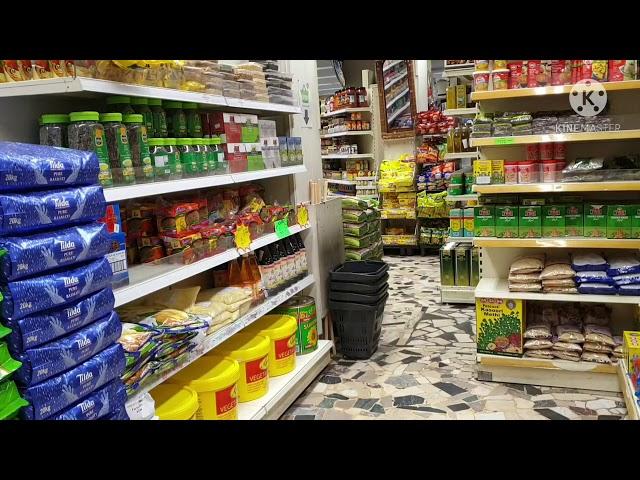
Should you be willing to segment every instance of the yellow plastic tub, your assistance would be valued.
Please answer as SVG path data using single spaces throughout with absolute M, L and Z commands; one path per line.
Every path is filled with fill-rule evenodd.
M 155 402 L 156 414 L 161 420 L 195 420 L 195 415 L 198 408 L 198 395 L 193 389 L 183 386 L 171 384 L 162 384 L 149 391 Z
M 268 390 L 268 385 L 269 377 L 268 370 L 270 343 L 270 339 L 262 335 L 256 335 L 249 333 L 238 333 L 224 343 L 217 349 L 216 354 L 229 356 L 238 362 L 240 366 L 240 377 L 238 383 L 238 402 L 248 402 L 264 396 Z
M 196 420 L 237 420 L 237 383 L 239 379 L 240 367 L 237 361 L 230 357 L 205 356 L 180 371 L 170 379 L 171 383 L 187 386 L 198 393 L 198 409 L 196 413 Z
M 252 332 L 266 336 L 270 338 L 269 363 L 269 377 L 275 377 L 289 373 L 295 369 L 296 355 L 296 342 L 297 322 L 296 318 L 288 315 L 265 315 L 252 325 L 245 331 Z

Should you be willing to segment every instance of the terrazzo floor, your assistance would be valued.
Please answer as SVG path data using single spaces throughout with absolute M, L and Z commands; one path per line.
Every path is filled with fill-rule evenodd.
M 282 418 L 300 420 L 345 419 L 435 420 L 440 419 L 490 420 L 545 419 L 621 419 L 627 414 L 622 396 L 614 393 L 477 381 L 475 377 L 475 329 L 474 306 L 439 304 L 439 263 L 437 256 L 419 256 L 401 257 L 389 256 L 384 259 L 390 264 L 389 297 L 385 310 L 379 349 L 370 359 L 357 361 L 336 358 L 284 414 Z

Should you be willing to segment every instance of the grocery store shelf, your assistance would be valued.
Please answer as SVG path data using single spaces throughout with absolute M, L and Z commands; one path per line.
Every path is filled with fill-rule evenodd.
M 41 80 L 34 80 L 0 84 L 0 97 L 28 96 L 39 95 L 58 95 L 67 94 L 75 96 L 94 96 L 98 94 L 121 95 L 199 103 L 205 105 L 224 107 L 258 112 L 298 114 L 302 113 L 301 107 L 296 106 L 254 101 L 220 96 L 197 92 L 192 92 L 166 88 L 127 84 L 106 80 L 78 77 L 66 77 Z
M 640 407 L 630 379 L 628 373 L 625 360 L 624 359 L 620 359 L 617 367 L 619 382 L 625 402 L 627 410 L 627 419 L 632 420 L 640 420 Z
M 397 65 L 403 62 L 405 60 L 397 60 L 393 62 L 392 62 L 383 68 L 383 73 L 387 71 Z
M 477 114 L 478 112 L 478 108 L 476 107 L 472 107 L 468 108 L 446 109 L 443 111 L 444 115 L 451 116 L 473 116 Z
M 472 190 L 476 193 L 485 194 L 512 193 L 538 193 L 561 192 L 601 192 L 624 191 L 640 191 L 640 181 L 609 181 L 605 182 L 540 183 L 524 184 L 504 184 L 482 185 L 474 185 Z
M 507 238 L 485 237 L 475 237 L 474 244 L 476 246 L 488 248 L 600 248 L 623 249 L 640 249 L 640 239 L 622 239 L 588 238 L 581 237 L 569 238 Z
M 486 354 L 477 354 L 477 378 L 481 381 L 491 381 L 505 383 L 511 383 L 584 389 L 601 391 L 620 392 L 620 387 L 615 366 L 581 361 L 577 362 L 557 359 L 552 360 L 502 356 Z
M 331 354 L 332 342 L 328 340 L 319 340 L 317 349 L 309 354 L 296 356 L 296 367 L 291 373 L 269 379 L 268 391 L 266 395 L 253 401 L 244 403 L 238 403 L 238 420 L 275 420 L 281 417 L 290 406 L 331 361 Z
M 472 75 L 476 67 L 472 64 L 462 64 L 460 65 L 453 65 L 445 68 L 442 74 L 444 78 L 448 78 L 462 76 L 472 76 Z
M 452 237 L 448 236 L 445 241 L 448 243 L 448 242 L 469 243 L 473 243 L 474 241 L 474 237 Z
M 360 154 L 337 154 L 321 155 L 322 160 L 323 159 L 354 159 L 369 158 L 373 158 L 373 154 L 371 153 L 362 153 Z
M 350 185 L 354 185 L 357 183 L 354 181 L 349 180 L 335 179 L 325 178 L 324 180 L 329 183 L 337 184 Z
M 478 194 L 462 194 L 460 195 L 448 195 L 447 194 L 446 201 L 450 202 L 457 201 L 463 201 L 478 200 Z
M 366 112 L 370 113 L 371 109 L 368 107 L 354 107 L 352 108 L 346 108 L 322 114 L 321 115 L 322 118 L 327 118 L 341 115 L 346 114 L 362 112 Z
M 200 260 L 188 265 L 177 265 L 170 262 L 154 264 L 150 263 L 132 266 L 129 270 L 130 284 L 114 290 L 116 308 L 120 306 L 143 297 L 149 294 L 230 261 L 240 256 L 236 249 L 230 249 L 224 252 L 214 256 Z M 276 242 L 280 238 L 274 233 L 259 238 L 251 243 L 251 250 L 255 250 L 269 244 Z M 295 225 L 289 228 L 290 234 L 297 233 L 308 228 Z
M 320 138 L 334 138 L 346 136 L 347 136 L 373 135 L 371 130 L 366 130 L 368 131 L 349 131 L 333 133 L 325 134 L 321 135 Z
M 390 87 L 403 79 L 407 76 L 407 72 L 404 72 L 404 73 L 400 75 L 392 80 L 387 84 L 386 85 L 385 83 L 384 90 L 386 90 Z
M 472 101 L 485 101 L 506 99 L 552 95 L 567 94 L 571 92 L 573 85 L 562 85 L 560 86 L 554 86 L 530 88 L 497 90 L 476 92 L 472 92 Z M 632 81 L 608 82 L 603 82 L 602 85 L 607 92 L 617 91 L 632 90 L 640 89 L 640 80 L 630 80 Z
M 403 106 L 401 107 L 397 110 L 388 118 L 388 122 L 392 122 L 394 120 L 403 112 L 410 107 L 410 102 L 408 102 Z
M 462 159 L 471 158 L 469 159 L 474 159 L 478 158 L 480 152 L 476 151 L 472 151 L 470 152 L 448 153 L 446 153 L 444 158 L 445 160 Z
M 427 139 L 436 138 L 442 138 L 447 136 L 447 133 L 437 133 L 433 134 L 417 134 L 423 138 Z
M 355 180 L 362 181 L 377 181 L 377 177 L 373 176 L 365 176 L 363 177 L 355 177 Z
M 440 285 L 441 297 L 441 303 L 456 303 L 475 304 L 475 298 L 474 293 L 475 287 L 457 286 L 444 286 Z
M 640 304 L 640 296 L 607 295 L 585 294 L 569 294 L 526 292 L 511 292 L 508 288 L 508 280 L 505 278 L 485 278 L 481 279 L 475 291 L 475 298 L 492 298 L 553 301 L 580 302 L 613 303 L 611 304 Z
M 307 276 L 273 296 L 264 301 L 263 303 L 255 307 L 239 319 L 204 338 L 181 364 L 175 368 L 158 376 L 151 376 L 137 392 L 129 399 L 127 403 L 134 406 L 141 399 L 143 394 L 151 390 L 168 379 L 187 366 L 234 335 L 295 295 L 313 284 L 315 280 L 312 274 Z
M 555 142 L 575 142 L 608 141 L 631 140 L 640 139 L 640 129 L 630 129 L 628 130 L 589 132 L 557 134 L 530 135 L 501 137 L 471 138 L 471 146 L 498 146 L 521 145 L 546 143 Z
M 288 167 L 267 169 L 244 173 L 219 175 L 211 175 L 207 176 L 166 181 L 162 181 L 132 185 L 104 188 L 104 194 L 107 202 L 113 202 L 136 198 L 197 189 L 224 185 L 280 176 L 290 175 L 307 171 L 303 165 Z
M 391 100 L 386 104 L 386 108 L 388 109 L 399 99 L 405 95 L 409 92 L 409 88 L 407 88 Z
M 385 247 L 400 247 L 398 248 L 406 247 L 417 246 L 417 237 L 414 235 L 381 235 L 384 248 Z
M 378 185 L 374 184 L 372 185 L 356 185 L 356 190 L 367 190 L 376 189 Z

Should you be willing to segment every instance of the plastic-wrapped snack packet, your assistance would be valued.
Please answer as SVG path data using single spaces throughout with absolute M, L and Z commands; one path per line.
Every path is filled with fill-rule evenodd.
M 37 420 L 46 419 L 86 396 L 115 378 L 120 377 L 124 371 L 125 364 L 124 351 L 120 344 L 114 344 L 78 366 L 58 376 L 47 380 L 25 390 L 25 399 L 30 402 L 30 406 L 22 410 L 23 419 L 30 420 Z
M 71 270 L 60 271 L 46 275 L 16 281 L 0 286 L 2 297 L 0 305 L 0 312 L 5 319 L 16 320 L 36 312 L 61 307 L 97 291 L 109 286 L 112 275 L 112 270 L 108 260 L 104 257 Z
M 8 321 L 7 324 L 13 329 L 7 338 L 10 350 L 14 353 L 21 352 L 30 348 L 34 348 L 47 342 L 57 339 L 89 324 L 106 315 L 113 310 L 115 300 L 111 289 L 104 289 L 62 308 L 43 312 L 17 320 Z
M 581 360 L 585 361 L 598 363 L 603 364 L 610 364 L 611 361 L 608 355 L 604 353 L 599 353 L 586 351 L 581 354 Z
M 604 326 L 588 324 L 584 327 L 585 340 L 586 342 L 600 343 L 611 347 L 615 347 L 615 343 L 611 331 L 608 327 Z
M 613 277 L 628 274 L 640 273 L 640 262 L 634 254 L 621 254 L 619 255 L 611 255 L 608 259 L 609 267 L 606 272 Z
M 574 271 L 578 272 L 587 271 L 606 271 L 608 267 L 607 261 L 598 253 L 590 252 L 575 252 L 571 254 L 572 261 L 571 265 Z
M 76 188 L 57 190 L 34 191 L 24 194 L 0 194 L 0 235 L 16 235 L 22 233 L 34 232 L 63 226 L 80 224 L 98 220 L 104 216 L 105 208 L 105 198 L 101 186 L 89 186 Z
M 21 385 L 29 386 L 45 380 L 85 361 L 115 342 L 119 337 L 122 329 L 122 325 L 118 316 L 114 311 L 110 315 L 106 316 L 68 336 L 33 349 L 28 350 L 17 357 L 23 364 L 16 374 L 16 378 Z
M 103 387 L 97 390 L 76 404 L 72 406 L 55 416 L 50 418 L 52 420 L 94 420 L 109 416 L 113 410 L 121 408 L 126 401 L 127 397 L 123 382 L 119 379 L 115 379 Z
M 618 288 L 618 294 L 623 295 L 636 296 L 640 296 L 640 284 L 632 284 L 628 285 L 620 285 Z
M 614 280 L 610 277 L 609 277 L 605 271 L 576 271 L 575 282 L 579 285 L 585 283 L 600 283 L 608 285 L 614 285 Z
M 580 294 L 594 294 L 613 295 L 617 293 L 617 289 L 616 286 L 599 283 L 588 283 L 590 282 L 578 285 L 577 289 Z
M 530 339 L 525 342 L 524 347 L 525 350 L 531 350 L 548 349 L 552 347 L 553 343 L 548 339 Z
M 613 280 L 617 286 L 627 285 L 634 284 L 640 284 L 640 273 L 629 273 L 631 274 L 626 274 L 614 276 Z
M 550 339 L 552 336 L 551 329 L 548 324 L 540 323 L 532 323 L 528 324 L 523 335 L 525 339 Z
M 527 357 L 534 358 L 549 359 L 553 359 L 554 357 L 553 351 L 550 349 L 536 349 L 534 350 L 528 350 L 524 352 L 524 356 Z
M 12 142 L 0 142 L 0 191 L 12 191 L 30 189 L 37 187 L 53 187 L 89 185 L 98 183 L 99 165 L 98 158 L 94 152 L 75 150 L 64 148 Z
M 80 226 L 76 226 L 60 230 L 26 236 L 4 238 L 0 239 L 0 278 L 5 281 L 11 281 L 39 274 L 62 267 L 68 267 L 74 264 L 91 260 L 101 257 L 108 253 L 110 249 L 110 238 L 105 224 L 94 223 Z
M 126 363 L 127 370 L 135 364 L 143 361 L 152 356 L 159 346 L 159 342 L 156 340 L 157 332 L 143 325 L 124 323 L 122 327 L 122 333 L 118 341 L 123 347 L 125 351 Z
M 564 324 L 556 327 L 556 331 L 559 341 L 568 343 L 577 344 L 581 344 L 585 342 L 585 338 L 581 331 L 580 327 L 576 325 Z
M 173 335 L 192 332 L 205 331 L 208 329 L 209 325 L 205 317 L 187 313 L 183 311 L 172 309 L 164 309 L 146 318 L 138 323 L 151 327 L 154 330 L 161 334 L 171 334 Z

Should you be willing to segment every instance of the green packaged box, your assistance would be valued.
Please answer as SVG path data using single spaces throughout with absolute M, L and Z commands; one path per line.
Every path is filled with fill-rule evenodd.
M 640 238 L 640 205 L 631 205 L 632 213 L 632 238 Z
M 496 224 L 495 219 L 495 206 L 491 205 L 474 206 L 474 237 L 495 237 L 495 228 Z
M 519 206 L 519 238 L 540 238 L 542 235 L 542 229 L 541 206 Z
M 584 234 L 584 227 L 583 204 L 579 203 L 573 204 L 574 203 L 565 205 L 565 227 L 566 235 L 572 237 L 582 237 Z
M 525 206 L 541 206 L 546 204 L 546 202 L 545 198 L 522 198 L 521 200 L 521 204 Z
M 440 253 L 441 285 L 449 286 L 453 286 L 455 281 L 454 251 L 455 243 L 447 243 L 440 249 Z
M 455 286 L 470 286 L 471 260 L 471 249 L 467 246 L 459 246 L 454 248 L 455 262 Z
M 470 286 L 475 287 L 479 283 L 480 275 L 480 251 L 479 247 L 472 247 L 471 252 L 471 273 Z
M 517 238 L 519 234 L 518 225 L 518 206 L 496 206 L 495 209 L 496 221 L 495 225 L 496 237 L 501 238 Z
M 632 205 L 621 205 L 607 205 L 607 238 L 612 239 L 627 239 L 632 237 Z
M 606 215 L 606 205 L 596 204 L 584 204 L 584 236 L 592 238 L 602 238 L 606 237 L 607 218 Z
M 562 237 L 566 236 L 565 217 L 565 205 L 548 205 L 542 207 L 543 216 L 542 217 L 542 236 L 546 238 L 551 237 Z

